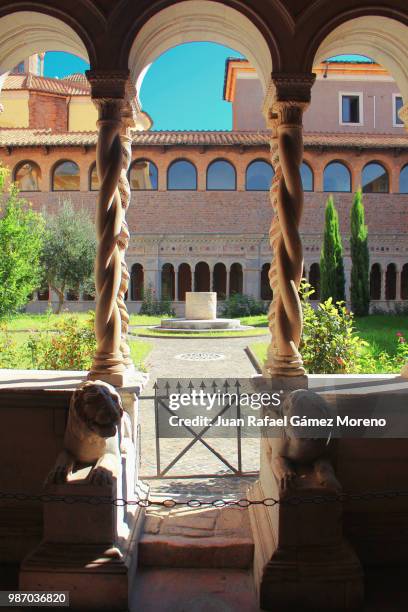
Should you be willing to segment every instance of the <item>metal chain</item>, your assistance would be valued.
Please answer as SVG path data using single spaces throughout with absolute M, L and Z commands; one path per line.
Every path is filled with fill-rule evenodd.
M 34 494 L 4 492 L 0 491 L 0 500 L 25 502 L 30 501 L 46 503 L 64 503 L 69 504 L 82 503 L 93 505 L 111 504 L 117 506 L 138 506 L 144 508 L 152 506 L 160 506 L 171 509 L 177 506 L 187 506 L 191 508 L 208 507 L 222 508 L 234 506 L 244 508 L 254 505 L 274 506 L 278 505 L 290 505 L 334 503 L 344 503 L 350 501 L 369 501 L 377 499 L 392 499 L 408 496 L 408 491 L 391 491 L 373 491 L 357 493 L 340 493 L 328 495 L 317 495 L 309 497 L 292 496 L 281 499 L 267 498 L 260 500 L 254 500 L 243 498 L 236 500 L 229 500 L 219 499 L 211 500 L 201 499 L 177 500 L 173 498 L 169 498 L 162 500 L 148 498 L 135 500 L 128 500 L 121 498 L 112 499 L 108 496 L 72 495 Z

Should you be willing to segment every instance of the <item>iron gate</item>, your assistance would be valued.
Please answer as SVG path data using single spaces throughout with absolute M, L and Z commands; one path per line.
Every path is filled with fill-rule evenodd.
M 160 436 L 160 410 L 173 414 L 169 406 L 170 394 L 173 386 L 173 392 L 181 393 L 184 385 L 178 380 L 172 384 L 166 380 L 162 385 L 157 380 L 153 386 L 154 395 L 140 396 L 139 399 L 144 401 L 149 400 L 154 402 L 156 474 L 142 475 L 141 478 L 153 479 L 180 478 L 213 478 L 250 476 L 257 475 L 258 471 L 244 471 L 242 467 L 242 431 L 240 425 L 236 426 L 235 444 L 236 452 L 236 465 L 232 464 L 226 456 L 214 448 L 204 437 L 218 417 L 223 415 L 229 410 L 235 409 L 235 413 L 237 420 L 241 418 L 240 391 L 240 384 L 237 379 L 232 385 L 226 379 L 222 385 L 226 392 L 233 386 L 235 390 L 236 401 L 223 405 L 207 425 L 197 431 L 185 423 L 181 424 L 192 436 L 184 448 L 170 461 L 163 464 L 161 444 L 165 438 Z M 220 473 L 187 473 L 169 474 L 170 471 L 198 442 L 206 447 L 229 471 Z M 195 384 L 191 379 L 185 387 L 190 393 L 194 390 L 207 388 L 203 379 L 199 384 Z M 218 385 L 214 380 L 211 386 L 215 389 Z

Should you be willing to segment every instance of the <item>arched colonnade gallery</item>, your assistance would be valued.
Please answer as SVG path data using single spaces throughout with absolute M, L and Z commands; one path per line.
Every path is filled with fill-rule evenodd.
M 100 116 L 97 153 L 100 187 L 97 210 L 98 237 L 100 244 L 97 257 L 96 276 L 97 301 L 96 308 L 97 351 L 91 375 L 119 381 L 126 371 L 126 350 L 123 335 L 126 331 L 125 309 L 112 307 L 116 303 L 123 304 L 128 274 L 123 264 L 129 239 L 124 216 L 131 201 L 127 172 L 131 160 L 129 130 L 133 126 L 143 130 L 148 122 L 138 103 L 137 86 L 148 66 L 166 50 L 182 42 L 211 41 L 229 46 L 242 53 L 256 70 L 264 91 L 264 112 L 266 125 L 271 131 L 271 159 L 275 172 L 271 198 L 272 209 L 280 209 L 279 218 L 271 213 L 271 248 L 275 250 L 270 279 L 274 300 L 270 311 L 272 335 L 275 339 L 265 367 L 265 374 L 303 372 L 301 356 L 298 351 L 302 327 L 297 290 L 302 275 L 303 257 L 299 228 L 303 206 L 303 194 L 300 170 L 302 159 L 302 116 L 310 101 L 314 82 L 313 65 L 335 55 L 355 53 L 370 57 L 387 69 L 397 83 L 403 100 L 408 100 L 408 65 L 406 61 L 408 41 L 408 8 L 404 0 L 383 0 L 374 5 L 368 2 L 316 0 L 301 8 L 290 0 L 271 3 L 229 1 L 191 0 L 180 2 L 142 0 L 137 3 L 126 0 L 111 5 L 90 0 L 68 3 L 64 0 L 52 0 L 39 8 L 36 2 L 0 0 L 0 73 L 4 74 L 25 57 L 52 49 L 71 52 L 90 62 L 90 69 L 87 74 Z M 401 120 L 407 121 L 407 106 L 400 110 Z

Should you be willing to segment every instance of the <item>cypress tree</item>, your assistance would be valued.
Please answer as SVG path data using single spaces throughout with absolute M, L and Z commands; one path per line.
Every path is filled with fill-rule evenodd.
M 330 297 L 336 302 L 345 300 L 345 276 L 344 271 L 342 242 L 340 232 L 338 214 L 334 205 L 333 195 L 328 197 L 325 213 L 325 224 L 323 245 L 321 254 L 320 265 L 320 284 L 321 300 L 324 301 Z
M 359 188 L 354 197 L 353 205 L 351 211 L 351 233 L 350 248 L 352 264 L 351 273 L 351 285 L 350 289 L 351 305 L 353 312 L 358 316 L 366 316 L 369 312 L 369 262 L 368 231 L 365 222 L 365 218 L 364 207 L 361 188 Z

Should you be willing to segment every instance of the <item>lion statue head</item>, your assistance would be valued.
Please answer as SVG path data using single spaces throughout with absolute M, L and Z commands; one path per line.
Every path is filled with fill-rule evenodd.
M 83 422 L 92 432 L 103 438 L 108 438 L 115 435 L 118 426 L 119 426 L 123 412 L 121 399 L 114 387 L 109 384 L 102 381 L 87 381 L 75 390 L 72 396 L 70 407 L 76 418 Z

